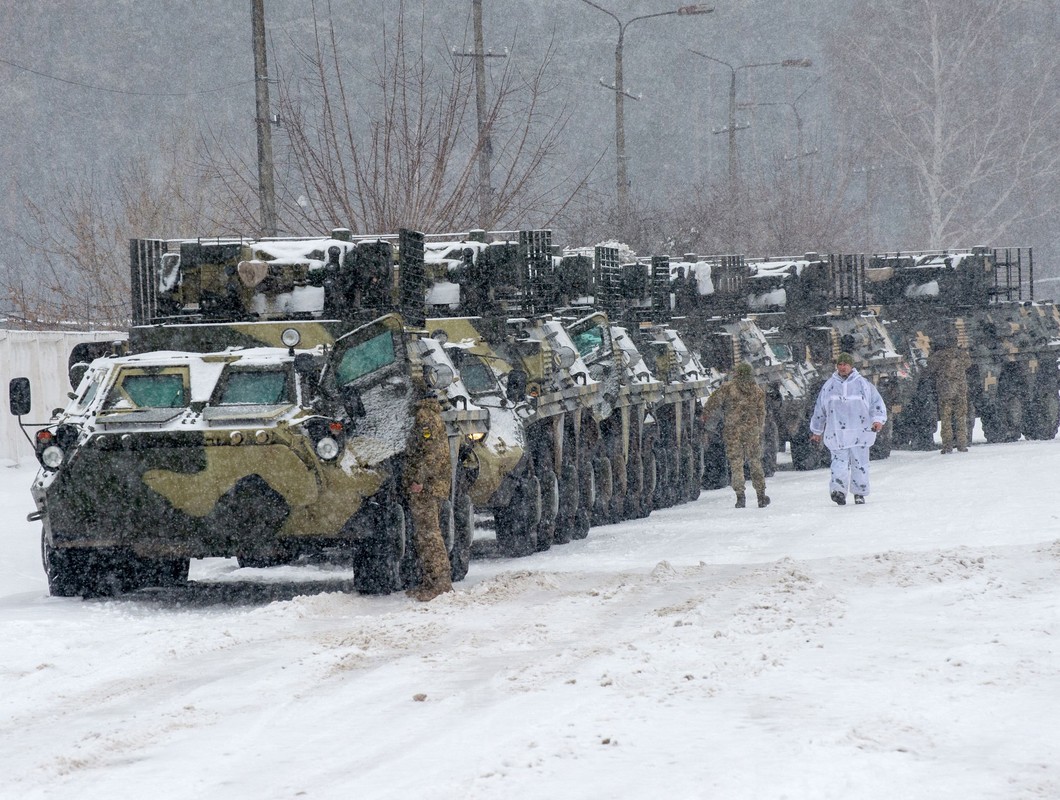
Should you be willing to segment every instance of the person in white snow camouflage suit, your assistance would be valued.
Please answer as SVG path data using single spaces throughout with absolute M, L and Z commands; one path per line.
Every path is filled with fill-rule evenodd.
M 862 504 L 869 492 L 869 451 L 876 437 L 887 421 L 886 405 L 876 387 L 853 368 L 852 356 L 848 353 L 840 353 L 836 360 L 836 370 L 820 390 L 810 422 L 811 440 L 817 443 L 823 440 L 831 454 L 830 498 L 839 505 L 845 505 L 848 486 L 854 495 L 856 504 Z

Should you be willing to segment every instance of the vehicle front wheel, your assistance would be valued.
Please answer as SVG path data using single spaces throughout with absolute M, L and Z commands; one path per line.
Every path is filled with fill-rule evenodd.
M 537 550 L 537 529 L 541 516 L 542 499 L 540 482 L 536 475 L 530 475 L 523 480 L 522 484 L 516 491 L 511 503 L 505 508 L 496 510 L 495 518 L 497 546 L 502 555 L 510 557 L 521 557 L 529 555 Z
M 470 496 L 466 493 L 458 495 L 453 509 L 454 529 L 453 545 L 450 554 L 451 578 L 454 582 L 462 580 L 468 574 L 474 536 L 474 507 Z
M 49 592 L 52 596 L 67 597 L 81 596 L 90 592 L 89 578 L 95 572 L 94 565 L 95 560 L 93 552 L 86 548 L 52 548 L 42 535 L 41 545 L 43 565 L 48 582 Z
M 401 503 L 394 502 L 381 515 L 381 519 L 373 535 L 353 542 L 354 586 L 357 591 L 364 594 L 389 594 L 401 587 L 401 567 L 408 543 L 405 511 Z

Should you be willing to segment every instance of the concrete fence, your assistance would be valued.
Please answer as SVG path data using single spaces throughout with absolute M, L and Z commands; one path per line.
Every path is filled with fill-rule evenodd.
M 0 461 L 7 459 L 17 462 L 34 459 L 33 448 L 19 429 L 17 418 L 11 415 L 8 399 L 8 388 L 10 380 L 15 377 L 29 377 L 32 386 L 33 410 L 23 422 L 48 423 L 54 409 L 65 407 L 69 401 L 68 358 L 73 347 L 81 342 L 110 341 L 126 338 L 127 334 L 110 331 L 85 331 L 81 332 L 0 330 L 0 390 L 2 394 L 2 410 L 0 414 Z M 29 428 L 31 437 L 38 428 Z

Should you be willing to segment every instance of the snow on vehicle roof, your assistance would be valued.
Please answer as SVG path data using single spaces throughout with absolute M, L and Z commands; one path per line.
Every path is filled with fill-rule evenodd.
M 809 262 L 803 259 L 786 259 L 755 262 L 749 262 L 750 273 L 749 278 L 754 279 L 758 278 L 787 277 L 793 274 L 800 275 Z

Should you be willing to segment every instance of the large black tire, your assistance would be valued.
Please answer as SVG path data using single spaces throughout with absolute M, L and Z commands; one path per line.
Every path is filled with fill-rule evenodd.
M 808 426 L 799 435 L 790 440 L 791 458 L 794 469 L 800 471 L 816 470 L 826 463 L 826 448 L 821 444 L 816 444 L 811 441 Z
M 673 478 L 670 460 L 662 449 L 656 448 L 655 454 L 656 474 L 656 483 L 653 498 L 653 507 L 657 509 L 666 508 L 671 505 L 669 487 Z
M 563 463 L 559 484 L 560 488 L 560 504 L 553 544 L 565 544 L 571 541 L 575 527 L 580 498 L 580 492 L 578 472 L 575 464 L 573 460 Z
M 560 503 L 560 491 L 557 477 L 553 469 L 547 468 L 541 472 L 538 479 L 540 488 L 541 500 L 541 513 L 537 531 L 537 551 L 549 550 L 555 539 Z
M 495 514 L 496 536 L 498 549 L 501 554 L 508 557 L 524 557 L 537 551 L 537 531 L 541 516 L 542 503 L 540 482 L 536 475 L 527 475 L 516 490 L 511 503 L 505 508 L 497 510 Z
M 1042 366 L 1040 370 L 1031 395 L 1023 412 L 1023 433 L 1028 439 L 1039 440 L 1049 440 L 1055 438 L 1060 422 L 1060 396 L 1058 392 L 1057 370 Z
M 644 509 L 645 479 L 643 461 L 638 454 L 627 460 L 627 490 L 623 507 L 623 519 L 630 519 L 643 518 L 650 511 L 650 507 L 646 510 Z
M 610 521 L 617 522 L 626 518 L 625 508 L 630 488 L 628 484 L 628 470 L 624 458 L 619 454 L 611 457 L 610 461 L 612 480 L 612 493 L 609 504 L 609 512 L 608 517 Z
M 595 502 L 596 492 L 594 471 L 589 469 L 585 471 L 587 479 L 584 483 L 580 497 L 581 501 L 575 516 L 575 521 L 571 533 L 572 539 L 581 540 L 587 537 L 591 526 L 592 510 Z
M 641 510 L 644 517 L 649 516 L 651 511 L 655 509 L 655 493 L 659 482 L 658 463 L 653 452 L 650 448 L 642 460 L 644 477 L 643 484 L 643 491 L 641 503 Z
M 611 522 L 611 500 L 614 493 L 614 474 L 610 460 L 601 454 L 593 459 L 593 467 L 595 491 L 595 500 L 592 510 L 592 524 L 599 525 Z
M 934 436 L 938 423 L 938 413 L 937 398 L 933 387 L 927 380 L 922 380 L 905 405 L 900 414 L 896 415 L 892 422 L 891 442 L 893 448 L 920 451 L 928 451 L 936 448 Z
M 382 512 L 375 533 L 368 538 L 356 540 L 353 544 L 354 586 L 357 591 L 364 594 L 388 594 L 403 587 L 402 563 L 410 546 L 404 508 L 400 503 L 395 502 Z
M 43 564 L 49 587 L 49 592 L 52 596 L 67 597 L 82 596 L 89 593 L 91 579 L 95 570 L 95 559 L 93 551 L 86 548 L 66 548 L 56 549 L 47 545 L 42 534 L 41 546 Z
M 1016 381 L 1009 379 L 1007 375 L 1003 375 L 999 385 L 996 403 L 980 407 L 980 416 L 984 435 L 988 442 L 995 443 L 1013 442 L 1019 439 L 1023 430 L 1024 404 L 1019 391 L 1015 385 Z
M 727 459 L 723 442 L 719 436 L 711 436 L 704 450 L 703 457 L 703 468 L 701 485 L 703 489 L 712 490 L 723 488 L 729 485 L 729 472 Z
M 469 571 L 474 533 L 474 509 L 472 501 L 469 495 L 465 493 L 457 496 L 453 510 L 454 530 L 453 543 L 450 552 L 451 579 L 455 582 L 464 579 Z
M 780 449 L 779 429 L 772 415 L 768 415 L 763 429 L 762 444 L 762 469 L 765 477 L 771 477 L 776 474 L 777 464 L 777 455 Z
M 681 495 L 680 502 L 691 502 L 698 498 L 700 491 L 696 453 L 692 445 L 686 443 L 681 449 L 680 456 L 680 464 L 681 476 L 680 481 Z

